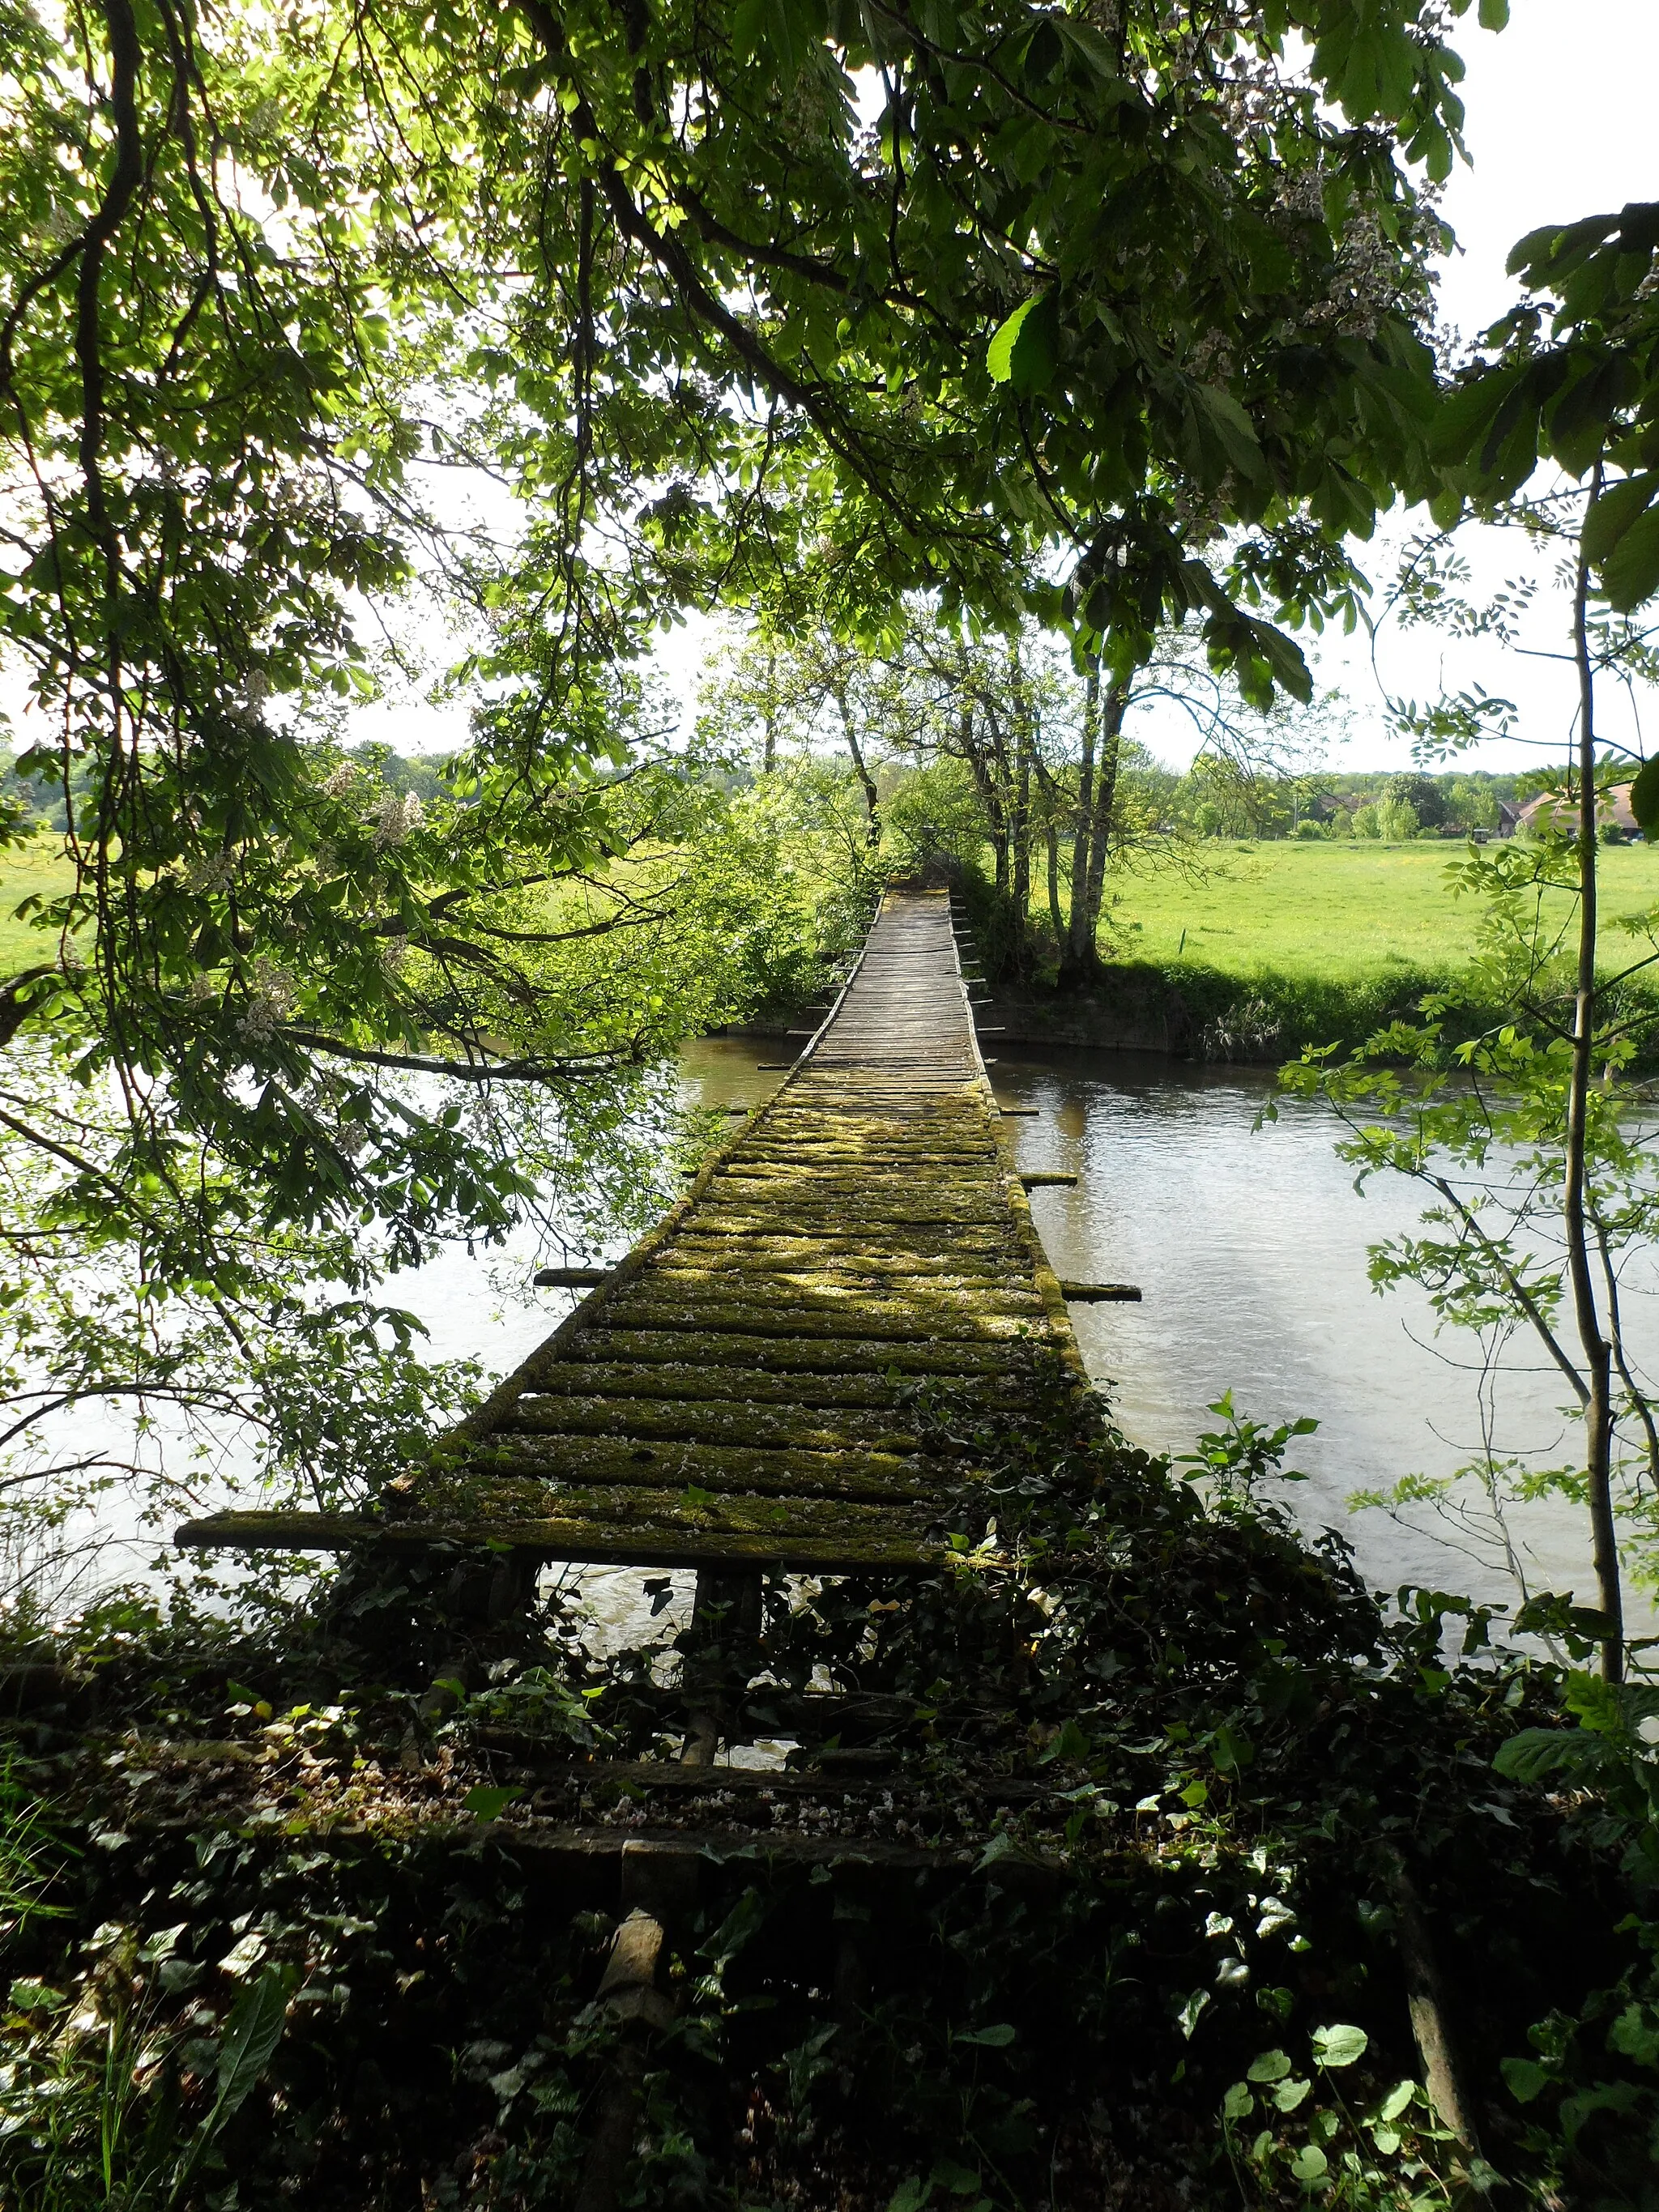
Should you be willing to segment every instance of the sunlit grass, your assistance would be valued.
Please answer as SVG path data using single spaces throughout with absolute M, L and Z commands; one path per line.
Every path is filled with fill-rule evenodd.
M 1164 966 L 1187 961 L 1245 978 L 1265 973 L 1343 981 L 1385 976 L 1390 969 L 1450 974 L 1473 957 L 1480 908 L 1476 900 L 1455 896 L 1447 881 L 1447 869 L 1467 848 L 1449 840 L 1412 843 L 1267 842 L 1244 845 L 1217 840 L 1199 848 L 1200 868 L 1191 874 L 1173 866 L 1135 872 L 1115 880 L 1116 900 L 1103 931 L 1103 951 L 1109 957 Z M 1611 927 L 1618 916 L 1659 908 L 1659 848 L 1632 845 L 1604 848 L 1601 871 L 1604 963 L 1623 965 L 1626 940 Z
M 27 843 L 0 852 L 0 977 L 55 958 L 56 938 L 15 913 L 21 902 L 32 895 L 45 896 L 68 888 L 73 882 L 73 866 L 64 853 L 62 839 L 50 831 L 34 836 Z

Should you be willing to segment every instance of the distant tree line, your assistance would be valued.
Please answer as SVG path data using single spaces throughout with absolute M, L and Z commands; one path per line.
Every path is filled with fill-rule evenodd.
M 1511 824 L 1515 810 L 1550 779 L 1535 769 L 1509 774 L 1469 769 L 1440 774 L 1389 771 L 1249 774 L 1231 757 L 1200 751 L 1186 775 L 1174 782 L 1169 809 L 1170 822 L 1203 837 L 1407 839 L 1421 836 L 1462 838 L 1476 832 L 1501 832 Z

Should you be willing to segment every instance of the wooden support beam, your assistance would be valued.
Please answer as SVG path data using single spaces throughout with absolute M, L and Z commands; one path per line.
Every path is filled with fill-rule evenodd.
M 590 1288 L 598 1286 L 607 1280 L 611 1270 L 608 1268 L 548 1267 L 537 1271 L 532 1279 L 534 1286 L 544 1288 Z
M 1075 1187 L 1080 1180 L 1077 1173 L 1060 1171 L 1021 1171 L 1019 1179 L 1023 1186 L 1028 1190 L 1036 1188 L 1049 1187 Z
M 505 1543 L 532 1552 L 543 1559 L 586 1565 L 734 1571 L 772 1568 L 823 1574 L 878 1572 L 904 1575 L 937 1571 L 945 1547 L 897 1534 L 804 1532 L 781 1523 L 775 1533 L 633 1528 L 629 1523 L 482 1515 L 467 1522 L 435 1516 L 403 1522 L 379 1521 L 368 1515 L 255 1511 L 222 1514 L 182 1524 L 173 1536 L 178 1547 L 278 1551 L 342 1551 L 378 1543 L 396 1549 L 445 1545 L 486 1548 Z
M 1143 1293 L 1139 1286 L 1119 1283 L 1096 1283 L 1060 1279 L 1060 1286 L 1062 1296 L 1070 1303 L 1142 1302 Z

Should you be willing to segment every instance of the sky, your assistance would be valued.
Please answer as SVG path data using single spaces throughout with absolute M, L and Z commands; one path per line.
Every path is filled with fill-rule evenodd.
M 1652 104 L 1659 75 L 1659 0 L 1513 0 L 1510 27 L 1496 36 L 1476 29 L 1473 6 L 1453 33 L 1468 69 L 1463 88 L 1471 166 L 1455 169 L 1443 208 L 1460 244 L 1439 279 L 1443 319 L 1468 338 L 1496 319 L 1516 295 L 1504 266 L 1511 245 L 1538 227 L 1619 208 L 1632 199 L 1659 199 L 1659 138 Z M 1465 757 L 1467 764 L 1505 770 L 1563 756 L 1572 732 L 1577 696 L 1571 671 L 1547 660 L 1507 656 L 1492 645 L 1448 651 L 1432 633 L 1391 636 L 1383 631 L 1374 672 L 1365 638 L 1328 644 L 1313 655 L 1319 683 L 1340 688 L 1352 707 L 1352 733 L 1332 761 L 1352 769 L 1409 766 L 1409 744 L 1388 729 L 1380 705 L 1378 676 L 1391 693 L 1425 701 L 1443 686 L 1459 690 L 1475 682 L 1518 706 L 1526 743 L 1490 744 Z M 1467 531 L 1462 536 L 1478 581 L 1498 583 L 1524 564 L 1511 533 Z M 1528 642 L 1543 652 L 1561 648 L 1566 613 L 1557 594 L 1533 623 Z M 1374 584 L 1387 579 L 1401 534 L 1397 525 L 1358 556 Z M 1601 724 L 1613 737 L 1638 736 L 1621 701 L 1606 700 Z M 1178 749 L 1142 732 L 1171 757 Z M 1659 701 L 1650 724 L 1659 732 Z
M 1513 0 L 1510 27 L 1499 35 L 1479 30 L 1473 4 L 1453 33 L 1468 66 L 1463 88 L 1472 167 L 1459 167 L 1448 185 L 1443 209 L 1460 242 L 1439 283 L 1443 319 L 1468 337 L 1497 318 L 1515 296 L 1504 267 L 1511 244 L 1534 228 L 1659 197 L 1659 133 L 1653 118 L 1654 87 L 1659 83 L 1659 0 Z M 1337 690 L 1347 703 L 1345 738 L 1332 738 L 1327 762 L 1337 770 L 1409 766 L 1409 744 L 1388 727 L 1382 691 L 1419 700 L 1476 683 L 1518 705 L 1523 742 L 1491 743 L 1466 757 L 1468 764 L 1508 769 L 1561 756 L 1571 738 L 1576 699 L 1571 671 L 1546 658 L 1506 655 L 1490 645 L 1450 649 L 1434 634 L 1382 631 L 1374 662 L 1366 636 L 1305 642 L 1321 691 Z M 355 715 L 353 734 L 412 752 L 453 749 L 467 734 L 464 708 L 434 708 L 408 696 Z M 657 653 L 662 676 L 689 707 L 711 633 L 700 623 L 672 634 Z M 1486 531 L 1462 534 L 1477 584 L 1498 584 L 1518 568 L 1524 555 L 1510 534 Z M 1146 718 L 1137 733 L 1172 764 L 1184 766 L 1194 743 L 1185 720 Z M 1358 556 L 1373 584 L 1387 583 L 1407 528 L 1395 520 Z M 1562 646 L 1565 614 L 1559 597 L 1547 594 L 1527 641 L 1542 655 Z M 1609 735 L 1641 738 L 1616 697 L 1602 711 Z M 16 690 L 1 686 L 21 726 Z M 1650 720 L 1659 732 L 1659 701 Z

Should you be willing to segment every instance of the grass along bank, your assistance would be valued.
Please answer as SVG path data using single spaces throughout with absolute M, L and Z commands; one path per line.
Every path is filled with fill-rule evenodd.
M 1103 953 L 1167 968 L 1182 960 L 1248 981 L 1267 974 L 1364 986 L 1406 971 L 1449 975 L 1474 957 L 1479 906 L 1453 894 L 1446 872 L 1466 848 L 1448 840 L 1385 844 L 1365 841 L 1314 842 L 1215 842 L 1201 848 L 1196 872 L 1169 867 L 1136 872 L 1123 878 L 1103 932 Z M 1603 914 L 1610 953 L 1618 951 L 1617 921 L 1659 906 L 1659 848 L 1627 844 L 1605 848 L 1601 860 Z
M 0 853 L 0 975 L 11 975 L 55 957 L 56 939 L 16 913 L 21 903 L 33 896 L 45 899 L 70 888 L 74 879 L 73 865 L 65 854 L 62 838 L 55 833 L 44 833 L 33 836 L 27 842 Z
M 1267 1060 L 1291 1056 L 1309 1042 L 1355 1046 L 1393 1016 L 1464 970 L 1474 958 L 1480 904 L 1455 895 L 1447 873 L 1466 848 L 1446 840 L 1395 844 L 1286 841 L 1218 842 L 1200 848 L 1196 867 L 1144 867 L 1121 878 L 1102 931 L 1101 949 L 1120 991 L 1178 1002 L 1186 1050 L 1203 1058 Z M 1659 849 L 1634 845 L 1607 848 L 1601 858 L 1603 966 L 1621 968 L 1637 951 L 1617 925 L 1659 906 Z M 1551 895 L 1566 919 L 1567 899 Z

